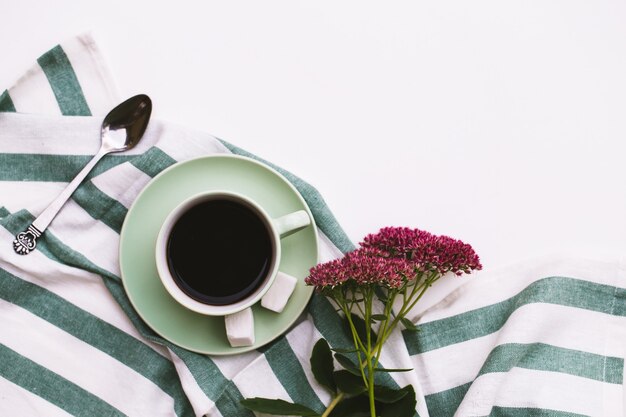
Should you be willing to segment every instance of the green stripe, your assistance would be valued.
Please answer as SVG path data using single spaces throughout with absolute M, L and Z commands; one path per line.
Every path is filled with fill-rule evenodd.
M 612 308 L 610 314 L 622 317 L 626 317 L 626 290 L 618 287 L 614 287 L 614 299 Z
M 308 306 L 308 310 L 312 317 L 315 326 L 332 347 L 339 348 L 347 348 L 352 346 L 353 342 L 345 330 L 340 316 L 333 307 L 326 297 L 314 292 Z
M 167 344 L 176 353 L 187 366 L 203 391 L 211 400 L 216 401 L 222 394 L 225 387 L 229 382 L 223 375 L 215 363 L 207 356 L 194 353 L 173 345 Z
M 40 57 L 37 61 L 45 74 L 53 91 L 61 111 L 63 115 L 91 116 L 91 112 L 85 99 L 84 95 L 73 68 L 67 56 L 60 45 L 58 45 Z
M 0 96 L 0 112 L 16 112 L 16 109 L 7 89 Z
M 24 154 L 20 153 L 12 154 L 0 153 L 0 181 L 29 181 L 52 182 L 70 182 L 76 175 L 89 161 L 93 157 L 89 155 L 56 155 L 34 154 Z M 87 178 L 90 179 L 113 167 L 125 162 L 133 158 L 133 156 L 123 155 L 108 155 L 102 159 L 90 173 Z
M 577 350 L 563 348 L 541 343 L 525 344 L 518 344 L 513 343 L 499 345 L 492 350 L 479 373 L 479 375 L 498 372 L 507 372 L 515 367 L 542 371 L 562 373 L 614 384 L 622 384 L 623 378 L 624 359 L 615 357 L 609 357 Z
M 72 415 L 89 417 L 96 416 L 124 416 L 124 414 L 103 400 L 57 374 L 43 367 L 5 346 L 0 343 L 0 376 L 44 399 Z M 85 364 L 87 369 L 89 364 Z
M 132 164 L 147 175 L 151 177 L 155 176 L 163 170 L 176 162 L 177 161 L 157 147 L 151 147 L 149 150 L 138 156 L 131 161 Z
M 228 381 L 226 388 L 220 398 L 216 401 L 216 405 L 219 410 L 222 417 L 255 417 L 255 414 L 249 410 L 241 406 L 240 401 L 244 399 L 239 390 L 232 381 Z
M 193 411 L 178 381 L 178 377 L 174 365 L 145 344 L 97 317 L 81 309 L 46 289 L 18 278 L 0 268 L 0 277 L 2 281 L 0 288 L 0 298 L 10 302 L 43 319 L 75 337 L 107 354 L 118 361 L 137 372 L 158 386 L 175 400 L 175 408 L 179 416 L 193 415 Z
M 459 407 L 468 391 L 472 383 L 468 383 L 457 387 L 441 392 L 424 396 L 430 417 L 453 417 L 456 411 Z
M 292 400 L 297 403 L 305 405 L 321 414 L 326 408 L 312 388 L 298 359 L 284 335 L 271 344 L 259 349 L 264 355 L 273 372 Z
M 491 411 L 489 417 L 590 417 L 590 416 L 574 413 L 563 411 L 547 409 L 534 408 L 500 407 L 494 406 Z
M 516 295 L 502 302 L 470 311 L 451 317 L 420 324 L 420 332 L 403 331 L 403 336 L 410 355 L 418 354 L 491 334 L 501 329 L 513 312 L 523 306 L 534 303 L 546 303 L 578 308 L 621 316 L 625 316 L 626 312 L 621 302 L 626 295 L 626 290 L 606 285 L 565 277 L 549 277 L 534 282 Z
M 317 225 L 332 242 L 338 248 L 344 253 L 348 252 L 354 249 L 354 245 L 350 240 L 326 204 L 319 192 L 312 186 L 293 174 L 259 157 L 223 140 L 219 139 L 231 152 L 252 158 L 266 164 L 279 172 L 293 184 L 303 197 L 307 203 L 316 221 Z
M 254 417 L 254 413 L 239 404 L 243 397 L 236 385 L 232 381 L 225 378 L 215 363 L 207 356 L 194 353 L 168 343 L 168 346 L 173 350 L 175 354 L 181 358 L 206 396 L 215 402 L 216 406 L 223 417 Z
M 118 233 L 120 233 L 123 222 L 128 210 L 126 207 L 100 190 L 90 180 L 81 185 L 72 196 L 73 200 L 79 205 L 93 218 L 102 222 Z
M 53 182 L 70 182 L 76 175 L 91 159 L 93 155 L 59 155 L 12 153 L 0 153 L 0 181 L 30 181 Z M 88 180 L 122 163 L 130 161 L 136 167 L 148 175 L 152 177 L 177 161 L 157 148 L 153 147 L 141 155 L 134 155 L 114 154 L 105 156 L 88 175 Z

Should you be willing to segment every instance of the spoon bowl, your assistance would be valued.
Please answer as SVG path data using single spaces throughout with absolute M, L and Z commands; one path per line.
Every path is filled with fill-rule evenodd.
M 152 107 L 150 98 L 147 95 L 141 94 L 130 98 L 116 107 L 108 113 L 103 122 L 101 132 L 102 142 L 103 146 L 107 146 L 110 152 L 122 152 L 133 148 L 139 141 L 145 132 L 150 118 Z

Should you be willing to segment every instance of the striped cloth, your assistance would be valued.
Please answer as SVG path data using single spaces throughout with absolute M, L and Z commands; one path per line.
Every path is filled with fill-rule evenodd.
M 82 167 L 98 147 L 100 118 L 120 100 L 92 38 L 85 34 L 53 48 L 38 59 L 36 65 L 0 96 L 0 240 L 0 315 L 0 416 L 254 416 L 238 404 L 241 398 L 261 396 L 300 402 L 322 413 L 330 395 L 314 381 L 309 364 L 310 350 L 317 339 L 324 336 L 334 347 L 349 347 L 349 340 L 332 305 L 325 298 L 314 295 L 300 324 L 262 349 L 235 356 L 211 357 L 186 351 L 156 336 L 140 319 L 130 305 L 121 285 L 117 254 L 120 229 L 127 210 L 142 187 L 159 172 L 177 161 L 203 155 L 229 152 L 253 156 L 211 135 L 152 120 L 143 140 L 132 152 L 106 156 L 65 206 L 30 256 L 17 256 L 10 247 L 15 233 L 24 229 Z M 497 271 L 488 270 L 464 279 L 465 283 L 429 308 L 414 311 L 413 317 L 421 332 L 396 332 L 388 342 L 381 360 L 387 368 L 414 368 L 413 372 L 397 373 L 383 381 L 391 386 L 414 385 L 418 402 L 415 415 L 423 417 L 466 416 L 622 416 L 624 412 L 624 360 L 626 349 L 626 269 L 623 262 L 549 258 Z M 315 189 L 293 175 L 278 168 L 297 188 L 313 210 L 322 240 L 320 259 L 332 259 L 353 247 Z

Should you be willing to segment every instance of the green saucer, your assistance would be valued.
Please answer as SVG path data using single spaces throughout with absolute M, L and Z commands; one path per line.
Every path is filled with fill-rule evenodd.
M 175 301 L 164 288 L 158 276 L 155 261 L 155 243 L 160 228 L 168 213 L 186 198 L 203 191 L 212 190 L 228 190 L 242 194 L 256 201 L 274 218 L 303 208 L 313 218 L 308 206 L 295 188 L 281 175 L 266 165 L 245 157 L 230 155 L 219 155 L 198 158 L 173 165 L 156 176 L 140 193 L 127 214 L 121 231 L 120 252 L 120 264 L 122 280 L 130 301 L 143 320 L 157 333 L 169 341 L 184 348 L 204 354 L 225 355 L 245 352 L 265 345 L 286 331 L 304 310 L 314 290 L 303 282 L 309 270 L 318 261 L 318 244 L 315 223 L 281 240 L 282 254 L 279 270 L 300 279 L 283 312 L 279 314 L 265 309 L 258 304 L 253 307 L 255 326 L 255 345 L 235 348 L 230 346 L 226 337 L 223 317 L 205 316 L 186 309 Z

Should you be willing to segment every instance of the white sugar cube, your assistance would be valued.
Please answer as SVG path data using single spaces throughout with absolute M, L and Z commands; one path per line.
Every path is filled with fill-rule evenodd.
M 269 289 L 262 298 L 261 305 L 265 308 L 278 313 L 282 312 L 294 290 L 297 283 L 297 278 L 294 277 L 279 271 L 274 281 Z
M 232 347 L 250 346 L 255 343 L 254 322 L 253 313 L 251 308 L 247 308 L 239 312 L 225 316 L 225 324 L 227 337 L 229 342 Z

